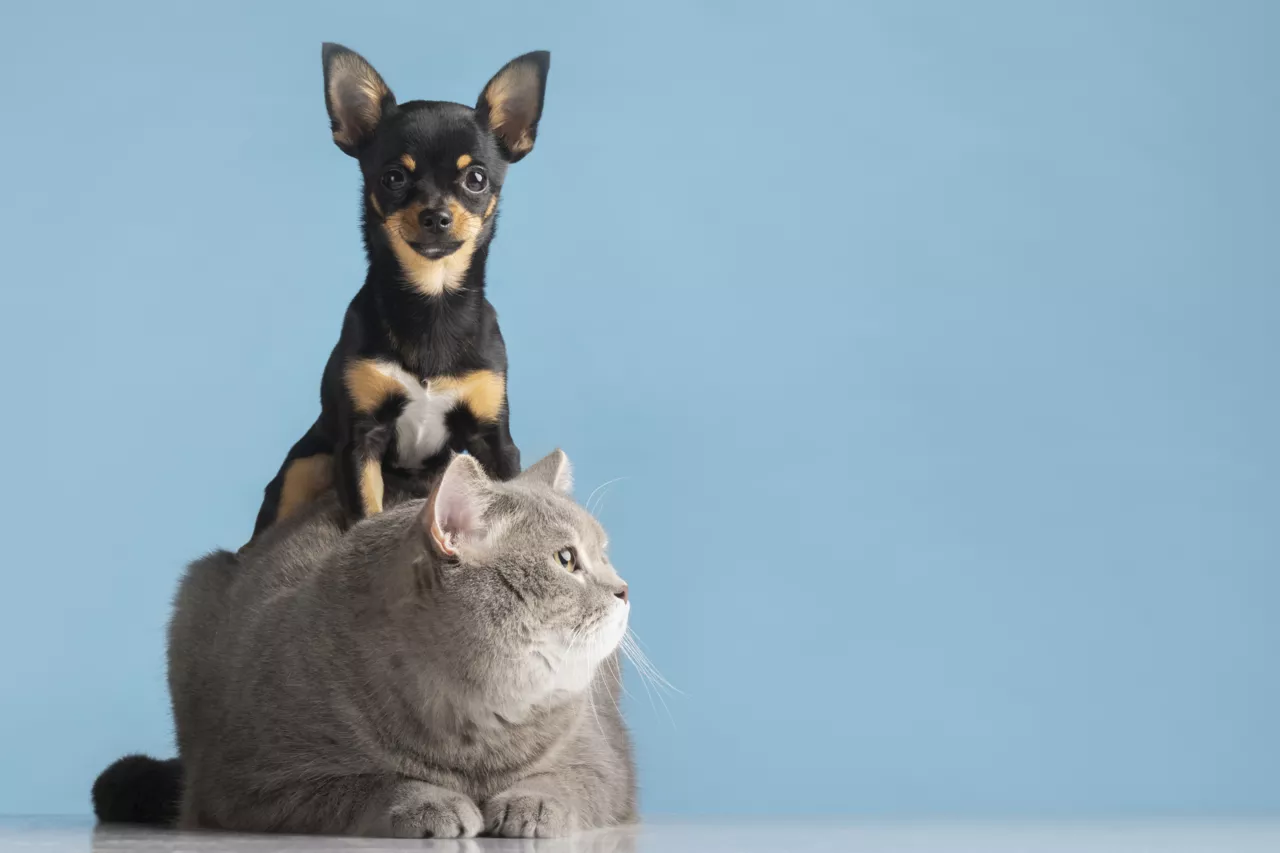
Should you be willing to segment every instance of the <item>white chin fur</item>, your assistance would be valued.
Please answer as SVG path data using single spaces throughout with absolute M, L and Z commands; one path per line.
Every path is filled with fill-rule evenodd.
M 581 693 L 588 689 L 600 664 L 617 649 L 625 633 L 629 608 L 622 606 L 611 608 L 608 616 L 599 623 L 588 633 L 580 634 L 570 642 L 569 636 L 564 638 L 565 647 L 557 650 L 558 664 L 550 675 L 549 692 Z

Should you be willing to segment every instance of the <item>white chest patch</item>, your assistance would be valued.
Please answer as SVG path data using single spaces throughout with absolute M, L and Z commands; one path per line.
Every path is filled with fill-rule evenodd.
M 411 374 L 397 365 L 379 361 L 376 368 L 386 376 L 395 380 L 405 388 L 408 403 L 396 422 L 396 434 L 397 466 L 409 469 L 419 468 L 422 463 L 445 447 L 450 436 L 444 418 L 458 403 L 458 394 L 452 390 L 431 392 Z

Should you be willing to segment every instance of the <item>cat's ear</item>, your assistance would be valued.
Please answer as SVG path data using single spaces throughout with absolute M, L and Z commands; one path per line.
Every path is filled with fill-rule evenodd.
M 478 121 L 492 131 L 499 143 L 508 162 L 517 162 L 532 150 L 543 108 L 546 83 L 550 62 L 550 53 L 546 51 L 535 51 L 513 59 L 496 74 L 486 86 L 477 103 L 476 110 Z
M 422 522 L 437 553 L 446 556 L 454 556 L 466 541 L 482 534 L 484 529 L 484 513 L 491 499 L 488 477 L 473 456 L 457 455 L 450 462 L 432 491 L 423 512 Z
M 572 466 L 566 454 L 561 449 L 557 449 L 526 469 L 519 477 L 529 480 L 542 483 L 565 495 L 571 494 L 573 484 Z
M 338 44 L 323 43 L 322 56 L 326 107 L 329 113 L 334 141 L 342 151 L 352 156 L 358 156 L 359 150 L 372 136 L 375 129 L 386 113 L 395 106 L 395 98 L 389 88 L 374 68 L 360 55 Z

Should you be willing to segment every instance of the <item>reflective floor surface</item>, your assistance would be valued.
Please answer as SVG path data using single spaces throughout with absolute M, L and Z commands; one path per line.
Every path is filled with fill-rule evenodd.
M 479 839 L 460 841 L 431 840 L 417 841 L 196 833 L 129 827 L 96 827 L 89 818 L 0 818 L 0 851 L 39 851 L 43 853 L 195 853 L 219 851 L 324 853 L 328 851 L 445 851 L 455 853 L 770 853 L 1065 853 L 1280 853 L 1280 821 L 1143 821 L 1043 823 L 1029 822 L 891 822 L 844 820 L 651 820 L 638 827 L 586 833 L 566 839 L 544 840 Z

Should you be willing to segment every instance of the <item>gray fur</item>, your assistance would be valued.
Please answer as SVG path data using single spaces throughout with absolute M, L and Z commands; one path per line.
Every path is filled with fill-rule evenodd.
M 507 484 L 489 481 L 470 457 L 455 457 L 430 499 L 405 499 L 343 533 L 336 503 L 324 501 L 271 530 L 238 555 L 218 552 L 191 565 L 179 589 L 169 637 L 169 678 L 185 782 L 180 825 L 235 830 L 411 837 L 467 837 L 482 833 L 539 838 L 634 821 L 637 815 L 630 742 L 614 696 L 621 677 L 616 653 L 630 607 L 616 596 L 626 588 L 607 560 L 604 529 L 568 496 L 568 462 L 559 450 Z M 431 519 L 439 519 L 457 556 L 447 556 L 432 544 Z M 572 575 L 554 557 L 566 545 L 575 546 L 583 571 Z

